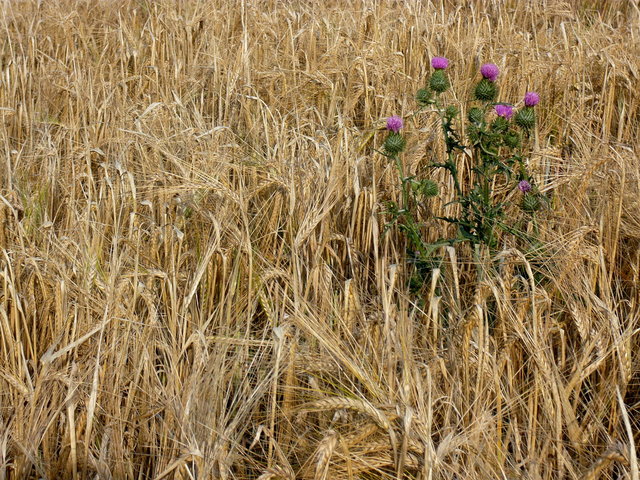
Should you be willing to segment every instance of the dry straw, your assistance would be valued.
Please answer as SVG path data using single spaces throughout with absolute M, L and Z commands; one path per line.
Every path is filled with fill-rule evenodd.
M 634 445 L 640 444 L 639 300 L 640 246 L 639 96 L 640 12 L 632 1 L 328 2 L 258 0 L 133 1 L 2 1 L 0 68 L 0 478 L 400 479 L 639 479 Z M 540 220 L 540 254 L 523 258 L 516 245 L 505 244 L 480 283 L 464 249 L 441 251 L 444 262 L 418 294 L 409 292 L 403 237 L 392 231 L 383 237 L 382 201 L 398 198 L 394 168 L 372 150 L 382 142 L 385 117 L 402 113 L 408 141 L 404 159 L 409 173 L 422 175 L 440 154 L 435 117 L 411 117 L 414 92 L 424 84 L 431 56 L 447 56 L 453 92 L 469 92 L 483 62 L 499 65 L 503 96 L 516 99 L 535 89 L 540 95 L 530 169 L 541 191 L 553 195 Z M 453 190 L 437 176 L 442 195 L 431 208 L 447 211 Z M 434 225 L 424 226 L 427 241 L 447 236 Z M 459 158 L 461 177 L 473 167 Z

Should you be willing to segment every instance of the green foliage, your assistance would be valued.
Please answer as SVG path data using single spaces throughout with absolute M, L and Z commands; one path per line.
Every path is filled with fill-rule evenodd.
M 429 83 L 429 88 L 434 92 L 438 93 L 442 93 L 446 91 L 450 86 L 449 81 L 446 75 L 443 70 L 437 70 L 431 75 Z
M 515 123 L 523 129 L 528 130 L 534 127 L 535 123 L 535 113 L 533 107 L 525 107 L 516 114 L 515 119 Z
M 423 107 L 428 106 L 431 102 L 432 98 L 432 94 L 430 90 L 425 88 L 421 89 L 419 89 L 416 95 L 416 100 L 419 106 Z
M 504 135 L 503 139 L 506 146 L 511 149 L 515 149 L 519 147 L 521 141 L 519 133 L 513 130 L 508 130 Z
M 406 145 L 406 140 L 399 134 L 395 133 L 391 133 L 385 141 L 384 146 L 385 150 L 389 156 L 393 156 L 397 155 L 403 151 Z
M 492 82 L 487 79 L 482 79 L 477 85 L 475 89 L 475 98 L 480 101 L 491 102 L 495 100 L 497 96 L 498 92 L 497 88 L 494 82 Z
M 467 118 L 469 122 L 476 125 L 480 125 L 484 119 L 484 113 L 482 109 L 477 107 L 474 107 L 469 110 Z
M 517 218 L 505 218 L 508 203 L 495 195 L 495 188 L 509 185 L 515 189 L 521 180 L 531 181 L 523 153 L 523 137 L 528 138 L 535 121 L 535 113 L 533 107 L 522 107 L 511 121 L 512 108 L 506 103 L 495 104 L 498 88 L 495 83 L 483 77 L 474 88 L 474 104 L 467 110 L 465 134 L 463 139 L 459 107 L 453 104 L 446 104 L 442 95 L 451 85 L 443 68 L 433 72 L 426 86 L 417 92 L 416 100 L 421 109 L 429 108 L 439 116 L 446 155 L 441 161 L 430 164 L 433 169 L 443 169 L 448 173 L 454 188 L 454 203 L 460 206 L 457 216 L 436 216 L 434 219 L 457 225 L 457 236 L 429 243 L 424 239 L 418 211 L 420 206 L 439 194 L 438 185 L 432 180 L 405 176 L 404 167 L 399 155 L 405 146 L 404 138 L 398 133 L 390 132 L 384 144 L 384 154 L 395 161 L 402 188 L 402 200 L 398 203 L 389 203 L 387 213 L 391 218 L 386 228 L 395 225 L 408 236 L 408 255 L 416 265 L 422 265 L 421 271 L 431 264 L 435 250 L 440 246 L 469 242 L 475 252 L 479 246 L 488 247 L 489 251 L 497 249 L 502 235 L 511 235 L 520 239 L 532 240 L 517 225 L 522 225 Z M 543 205 L 544 196 L 535 188 L 531 191 L 516 191 L 516 197 L 522 212 L 535 223 L 535 214 Z M 470 157 L 472 175 L 470 179 L 460 177 L 457 164 L 463 152 Z M 499 115 L 493 112 L 497 104 L 500 110 Z
M 413 189 L 424 197 L 429 198 L 437 196 L 439 192 L 438 186 L 436 182 L 430 179 L 425 179 L 421 181 L 413 181 Z

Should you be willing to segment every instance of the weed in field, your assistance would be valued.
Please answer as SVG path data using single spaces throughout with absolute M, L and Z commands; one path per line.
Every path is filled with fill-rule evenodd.
M 516 112 L 513 104 L 495 101 L 500 93 L 497 84 L 500 71 L 494 63 L 483 64 L 480 69 L 482 78 L 474 88 L 473 103 L 468 110 L 464 134 L 460 121 L 460 109 L 442 95 L 450 88 L 450 82 L 445 71 L 449 65 L 448 58 L 434 57 L 431 62 L 433 71 L 425 87 L 417 92 L 416 99 L 422 110 L 429 109 L 439 117 L 446 156 L 441 162 L 433 162 L 430 167 L 443 169 L 448 173 L 454 187 L 455 197 L 450 203 L 460 205 L 459 214 L 455 216 L 438 215 L 434 218 L 456 225 L 457 235 L 452 238 L 443 238 L 434 242 L 426 240 L 422 232 L 424 224 L 420 222 L 417 208 L 420 203 L 438 194 L 438 187 L 433 180 L 407 176 L 400 155 L 406 146 L 406 141 L 399 132 L 403 125 L 399 117 L 390 117 L 387 122 L 388 135 L 385 141 L 383 154 L 395 162 L 402 190 L 401 203 L 389 202 L 387 213 L 391 216 L 386 228 L 395 225 L 407 236 L 409 252 L 413 262 L 423 266 L 433 263 L 433 252 L 441 246 L 469 242 L 476 253 L 481 246 L 495 252 L 504 233 L 531 244 L 537 240 L 517 226 L 522 223 L 511 215 L 508 219 L 505 214 L 511 202 L 498 196 L 495 190 L 520 190 L 520 211 L 535 223 L 535 214 L 543 206 L 543 200 L 527 168 L 526 143 L 535 125 L 535 108 L 540 99 L 536 92 L 529 92 L 524 96 L 523 107 Z M 460 156 L 468 157 L 473 175 L 466 179 L 461 178 L 458 167 Z

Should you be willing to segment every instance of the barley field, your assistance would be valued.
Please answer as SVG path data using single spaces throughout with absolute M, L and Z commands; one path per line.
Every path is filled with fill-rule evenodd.
M 1 3 L 0 73 L 0 480 L 17 479 L 504 480 L 639 480 L 640 402 L 640 8 L 637 0 L 466 0 L 314 0 L 10 0 Z M 441 193 L 422 213 L 424 239 L 434 241 L 453 232 L 434 217 L 456 209 L 446 175 L 428 166 L 443 154 L 437 117 L 427 111 L 417 114 L 415 96 L 430 74 L 430 57 L 447 56 L 452 89 L 442 95 L 465 110 L 482 62 L 499 66 L 501 96 L 516 101 L 533 89 L 540 94 L 535 131 L 528 148 L 529 168 L 549 203 L 538 215 L 540 248 L 533 253 L 505 235 L 499 249 L 476 256 L 465 244 L 439 247 L 432 267 L 417 285 L 402 231 L 386 227 L 385 205 L 401 195 L 393 166 L 379 152 L 387 116 L 402 115 L 408 146 L 402 157 L 409 172 L 438 181 Z M 471 168 L 464 154 L 456 159 L 461 172 Z

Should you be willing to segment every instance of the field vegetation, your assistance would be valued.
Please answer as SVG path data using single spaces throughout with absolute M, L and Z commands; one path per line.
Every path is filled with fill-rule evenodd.
M 308 0 L 28 0 L 2 2 L 0 53 L 0 479 L 422 479 L 639 480 L 640 391 L 640 8 L 635 0 L 312 1 Z M 482 63 L 499 65 L 501 97 L 519 101 L 528 90 L 540 93 L 537 121 L 528 150 L 528 168 L 548 203 L 536 214 L 539 244 L 534 251 L 505 234 L 494 249 L 475 256 L 468 245 L 439 246 L 432 262 L 417 278 L 402 231 L 387 226 L 386 204 L 402 195 L 394 163 L 380 154 L 388 116 L 402 115 L 407 146 L 401 157 L 409 173 L 438 182 L 440 194 L 418 212 L 427 243 L 456 233 L 434 216 L 457 214 L 449 175 L 429 165 L 442 158 L 444 148 L 437 115 L 417 111 L 415 92 L 424 86 L 433 56 L 448 57 L 451 89 L 443 95 L 465 112 Z M 468 156 L 456 156 L 461 179 L 472 177 Z M 508 201 L 517 191 L 495 188 L 495 194 Z

